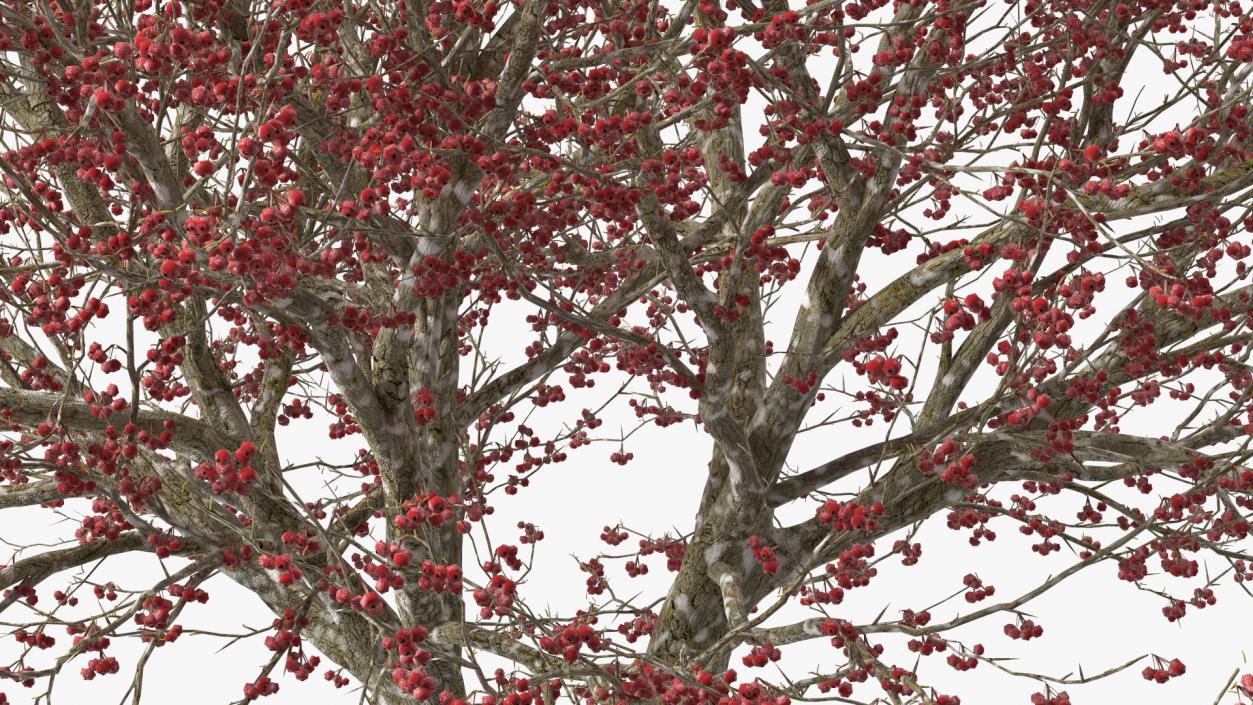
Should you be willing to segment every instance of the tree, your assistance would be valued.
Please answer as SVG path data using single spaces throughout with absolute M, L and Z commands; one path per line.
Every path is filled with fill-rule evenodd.
M 14 0 L 1 7 L 3 152 L 2 507 L 62 512 L 76 520 L 63 545 L 19 549 L 0 572 L 4 610 L 19 652 L 6 671 L 11 697 L 41 702 L 61 671 L 99 680 L 135 672 L 128 694 L 140 702 L 143 668 L 156 647 L 178 648 L 183 613 L 202 610 L 213 579 L 234 581 L 274 612 L 269 661 L 238 677 L 247 701 L 314 674 L 368 702 L 776 704 L 815 697 L 855 702 L 958 703 L 929 684 L 938 671 L 1006 668 L 994 658 L 1005 643 L 969 644 L 953 634 L 989 622 L 1012 640 L 1039 637 L 1047 620 L 1027 614 L 1028 603 L 1088 568 L 1159 596 L 1167 620 L 1215 603 L 1214 589 L 1253 577 L 1248 550 L 1253 371 L 1248 363 L 1253 25 L 1243 2 L 1052 0 L 1017 2 L 584 2 L 86 1 Z M 515 598 L 534 566 L 518 545 L 544 540 L 542 516 L 510 535 L 487 532 L 494 507 L 528 501 L 529 480 L 561 462 L 632 461 L 632 439 L 602 422 L 626 417 L 712 448 L 684 535 L 635 536 L 605 505 L 604 555 L 582 555 L 587 599 L 549 616 Z M 939 520 L 980 546 L 1017 530 L 1032 537 L 1023 565 L 1045 564 L 1052 576 L 1022 595 L 996 592 L 974 547 L 956 601 L 888 607 L 868 622 L 843 617 L 844 595 L 875 590 L 880 566 L 925 561 L 914 532 Z M 161 561 L 167 577 L 133 593 L 92 578 L 101 561 Z M 288 424 L 340 440 L 346 463 L 279 451 Z M 1152 644 L 1128 667 L 1159 683 L 1184 675 L 1184 661 Z M 819 672 L 771 675 L 782 645 L 806 643 L 821 652 Z M 1094 676 L 1032 677 L 1034 703 L 1068 704 L 1065 687 Z M 816 467 L 793 466 L 802 431 L 829 453 Z M 658 595 L 631 588 L 650 563 L 667 581 Z

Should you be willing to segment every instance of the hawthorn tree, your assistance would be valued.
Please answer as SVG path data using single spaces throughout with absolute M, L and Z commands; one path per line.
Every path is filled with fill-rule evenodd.
M 1253 22 L 1243 0 L 812 1 L 356 0 L 8 0 L 0 5 L 0 124 L 3 130 L 0 507 L 66 516 L 60 545 L 26 541 L 0 570 L 8 644 L 8 702 L 46 702 L 63 678 L 132 679 L 125 695 L 137 704 L 152 651 L 198 636 L 180 625 L 186 614 L 213 609 L 211 581 L 233 581 L 275 614 L 262 637 L 273 658 L 236 677 L 248 702 L 310 675 L 330 682 L 317 701 L 373 703 L 775 705 L 810 699 L 955 705 L 963 694 L 930 686 L 934 672 L 999 669 L 998 649 L 1040 636 L 1048 621 L 1025 610 L 1084 569 L 1153 593 L 1170 621 L 1216 602 L 1215 589 L 1251 578 L 1253 368 L 1248 364 Z M 525 545 L 544 540 L 543 519 L 488 533 L 494 508 L 528 501 L 532 480 L 563 462 L 622 464 L 629 482 L 633 432 L 610 429 L 624 419 L 711 451 L 679 533 L 649 536 L 617 524 L 610 496 L 585 499 L 605 520 L 601 555 L 580 555 L 586 598 L 542 615 L 517 596 L 536 566 Z M 876 619 L 856 620 L 840 606 L 847 593 L 877 591 L 880 566 L 926 562 L 915 532 L 930 521 L 969 537 L 968 576 L 949 601 L 886 606 Z M 996 592 L 976 547 L 1021 531 L 1023 566 L 1046 563 L 1051 576 L 1024 594 Z M 1144 644 L 1127 691 L 1183 676 L 1185 662 Z M 137 589 L 94 579 L 96 567 L 160 562 L 166 577 Z M 1096 676 L 1027 675 L 1036 705 L 1070 703 L 1065 687 Z M 342 459 L 314 458 L 279 440 L 291 426 L 335 440 Z M 818 670 L 790 671 L 779 646 L 814 648 Z M 990 622 L 1006 641 L 973 644 L 954 634 Z M 827 457 L 815 466 L 796 465 L 801 438 L 815 439 Z M 1228 696 L 1253 695 L 1253 678 L 1231 679 Z M 650 565 L 661 591 L 632 587 Z M 21 545 L 24 526 L 7 521 L 3 538 Z

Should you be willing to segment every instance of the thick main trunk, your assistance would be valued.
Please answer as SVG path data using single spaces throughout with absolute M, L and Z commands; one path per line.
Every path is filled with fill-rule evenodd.
M 441 592 L 419 586 L 420 567 L 425 560 L 440 566 L 461 566 L 463 562 L 464 536 L 456 528 L 456 522 L 444 522 L 437 526 L 423 525 L 415 532 L 401 531 L 389 520 L 387 528 L 389 542 L 397 543 L 412 552 L 411 564 L 401 571 L 407 581 L 397 594 L 397 609 L 403 628 L 423 627 L 430 630 L 439 625 L 464 620 L 464 596 L 461 591 Z M 456 431 L 442 423 L 435 423 L 421 428 L 416 440 L 416 467 L 411 463 L 400 465 L 398 484 L 410 498 L 432 493 L 446 499 L 463 493 Z M 466 690 L 460 664 L 460 648 L 446 647 L 431 648 L 433 657 L 424 669 L 437 682 L 435 693 L 447 690 L 459 698 L 464 697 Z M 407 496 L 402 495 L 396 498 L 402 502 Z
M 733 488 L 735 480 L 726 466 L 725 457 L 715 451 L 696 526 L 685 553 L 684 559 L 658 618 L 649 647 L 649 655 L 686 671 L 699 656 L 702 668 L 716 672 L 727 668 L 730 651 L 708 652 L 732 628 L 722 590 L 712 575 L 724 571 L 741 584 L 747 584 L 760 569 L 747 546 L 748 537 L 756 533 L 761 514 L 758 503 L 744 503 Z M 752 605 L 743 603 L 738 606 L 741 613 L 747 613 Z
M 416 570 L 409 570 L 406 586 L 399 591 L 397 598 L 398 611 L 405 628 L 420 626 L 430 630 L 439 625 L 464 620 L 464 595 L 460 593 L 439 593 L 417 586 Z M 461 564 L 464 537 L 451 526 L 446 525 L 423 532 L 423 539 L 431 545 L 433 552 L 423 549 L 415 553 L 415 568 L 425 558 L 442 565 Z M 445 689 L 459 698 L 465 697 L 466 689 L 459 662 L 461 649 L 444 647 L 438 651 L 432 648 L 433 658 L 425 667 L 427 672 L 437 683 L 436 694 Z
M 702 558 L 685 558 L 658 617 L 649 648 L 649 656 L 678 667 L 698 655 L 725 635 L 729 626 L 724 610 L 719 586 L 707 575 L 707 562 Z M 705 533 L 699 531 L 688 547 L 688 556 L 692 551 L 711 552 L 712 545 L 718 545 L 713 532 Z M 704 663 L 707 670 L 718 664 Z

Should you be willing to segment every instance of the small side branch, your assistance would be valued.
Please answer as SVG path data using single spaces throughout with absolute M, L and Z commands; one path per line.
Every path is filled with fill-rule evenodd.
M 503 633 L 477 627 L 461 622 L 447 622 L 432 629 L 429 633 L 429 640 L 445 647 L 466 647 L 482 650 L 524 665 L 536 671 L 562 671 L 570 665 L 560 659 L 528 646 Z

